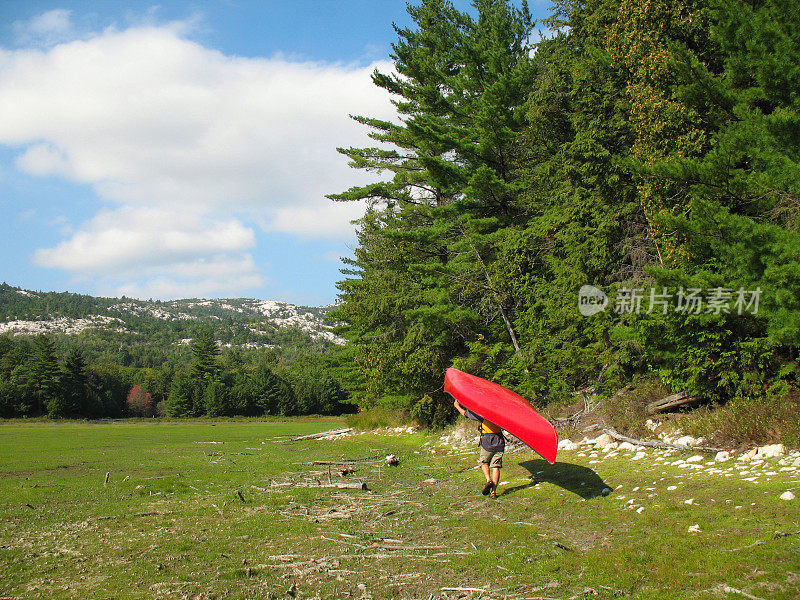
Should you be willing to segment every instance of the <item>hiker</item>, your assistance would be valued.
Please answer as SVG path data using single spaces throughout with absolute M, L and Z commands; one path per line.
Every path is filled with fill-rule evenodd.
M 505 448 L 505 439 L 499 426 L 483 418 L 461 405 L 458 401 L 454 399 L 454 407 L 463 417 L 479 422 L 480 440 L 480 461 L 482 471 L 486 479 L 486 483 L 482 491 L 482 495 L 489 495 L 493 498 L 497 498 L 496 491 L 500 477 L 500 470 L 502 466 L 502 458 Z

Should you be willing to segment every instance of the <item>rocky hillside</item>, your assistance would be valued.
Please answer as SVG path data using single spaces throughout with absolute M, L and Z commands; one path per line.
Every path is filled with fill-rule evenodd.
M 33 335 L 44 333 L 59 335 L 86 335 L 94 333 L 102 337 L 124 336 L 157 338 L 179 345 L 187 345 L 199 328 L 211 327 L 223 346 L 254 348 L 281 345 L 290 339 L 299 340 L 306 339 L 309 343 L 338 344 L 343 342 L 323 320 L 331 307 L 306 307 L 278 301 L 249 299 L 188 299 L 168 301 L 148 301 L 126 298 L 104 298 L 69 293 L 35 292 L 1 284 L 0 289 L 0 334 Z

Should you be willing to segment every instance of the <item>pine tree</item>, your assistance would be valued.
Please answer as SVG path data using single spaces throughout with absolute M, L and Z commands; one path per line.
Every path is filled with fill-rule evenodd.
M 367 200 L 372 208 L 362 220 L 356 258 L 340 286 L 343 305 L 335 317 L 348 324 L 344 334 L 355 344 L 356 377 L 365 383 L 364 395 L 377 399 L 390 390 L 412 400 L 437 387 L 443 371 L 488 320 L 503 317 L 503 335 L 513 340 L 513 327 L 507 313 L 515 303 L 490 273 L 497 241 L 496 232 L 516 217 L 520 180 L 515 171 L 514 138 L 524 125 L 524 104 L 533 75 L 527 40 L 533 25 L 524 3 L 520 11 L 499 0 L 476 1 L 477 20 L 441 0 L 427 0 L 408 9 L 417 28 L 397 28 L 399 41 L 393 45 L 396 75 L 374 74 L 373 81 L 394 96 L 400 124 L 360 116 L 355 119 L 373 129 L 370 137 L 390 147 L 341 149 L 355 168 L 392 173 L 391 180 L 352 189 L 330 197 L 338 201 Z
M 221 351 L 211 331 L 205 328 L 192 343 L 191 348 L 194 359 L 192 367 L 192 373 L 196 380 L 204 384 L 217 380 L 221 373 L 221 367 L 218 361 Z
M 48 413 L 54 416 L 71 416 L 98 417 L 102 412 L 102 405 L 94 382 L 88 370 L 88 365 L 82 351 L 78 348 L 70 350 L 64 360 L 59 378 L 57 399 L 53 400 L 48 406 Z
M 51 338 L 41 333 L 34 340 L 32 351 L 26 370 L 34 388 L 37 405 L 35 410 L 36 414 L 42 414 L 46 408 L 49 413 L 51 403 L 60 403 L 61 399 L 59 395 L 58 384 L 60 372 L 55 351 L 55 345 Z

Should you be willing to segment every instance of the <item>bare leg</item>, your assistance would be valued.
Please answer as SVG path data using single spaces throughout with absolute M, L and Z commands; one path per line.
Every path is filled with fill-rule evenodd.
M 491 468 L 491 480 L 493 487 L 490 493 L 492 498 L 497 498 L 496 489 L 499 483 L 500 469 L 498 468 Z
M 481 463 L 481 468 L 487 482 L 493 481 L 490 475 L 490 470 L 489 465 L 485 463 Z

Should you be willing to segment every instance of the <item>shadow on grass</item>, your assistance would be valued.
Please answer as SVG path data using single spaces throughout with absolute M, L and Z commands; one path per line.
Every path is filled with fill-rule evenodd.
M 558 486 L 583 498 L 588 499 L 595 498 L 603 495 L 603 490 L 607 489 L 610 493 L 610 488 L 596 472 L 584 466 L 569 463 L 559 462 L 553 465 L 544 460 L 532 460 L 520 463 L 531 475 L 533 481 L 529 484 L 521 485 L 505 489 L 501 495 L 511 494 L 539 483 L 551 483 Z

